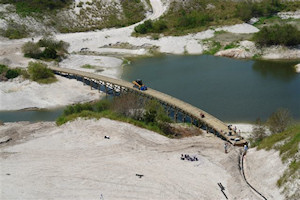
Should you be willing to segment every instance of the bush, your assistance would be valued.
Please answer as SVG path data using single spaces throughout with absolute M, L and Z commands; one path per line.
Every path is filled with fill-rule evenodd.
M 0 74 L 5 73 L 8 69 L 9 68 L 5 65 L 0 64 Z
M 264 139 L 267 135 L 266 133 L 266 129 L 261 120 L 258 118 L 256 121 L 255 125 L 253 127 L 251 138 L 252 142 L 251 146 L 258 146 L 256 145 Z
M 6 73 L 6 78 L 11 79 L 18 77 L 20 74 L 20 70 L 18 69 L 8 69 Z
M 23 52 L 25 57 L 29 57 L 38 59 L 39 58 L 41 57 L 41 53 L 42 53 L 40 49 L 39 45 L 33 42 L 26 42 L 22 47 L 22 52 Z
M 39 62 L 30 62 L 28 65 L 28 71 L 31 80 L 36 81 L 40 83 L 51 83 L 56 81 L 56 79 L 53 72 L 49 69 L 48 70 L 47 65 L 44 64 Z
M 144 120 L 148 123 L 165 122 L 169 122 L 171 121 L 169 117 L 163 107 L 158 101 L 154 100 L 151 100 L 147 102 L 145 108 L 146 111 L 144 115 Z
M 57 41 L 54 39 L 50 37 L 44 37 L 41 39 L 36 43 L 32 42 L 28 42 L 23 45 L 22 47 L 22 51 L 26 57 L 29 57 L 37 59 L 58 59 L 64 56 L 67 51 L 69 44 L 63 41 Z M 40 47 L 45 47 L 44 51 L 42 53 Z
M 8 79 L 12 79 L 17 77 L 22 74 L 24 70 L 23 70 L 19 68 L 15 68 L 13 69 L 9 68 L 5 65 L 0 64 L 0 75 L 2 75 L 6 77 Z
M 146 20 L 145 22 L 139 25 L 134 28 L 135 32 L 140 34 L 153 33 L 160 33 L 167 29 L 166 21 L 162 20 L 153 21 L 151 20 Z
M 299 45 L 300 43 L 300 31 L 295 27 L 289 24 L 284 24 L 286 25 L 275 25 L 268 27 L 263 27 L 260 31 L 260 32 L 255 33 L 254 38 L 255 42 L 260 45 L 262 46 L 279 45 L 284 45 L 288 46 Z
M 95 109 L 97 112 L 101 112 L 105 110 L 108 110 L 111 106 L 111 101 L 107 100 L 102 100 L 98 102 L 95 104 Z
M 58 57 L 57 53 L 55 49 L 46 47 L 44 51 L 42 53 L 41 57 L 45 58 L 46 59 L 54 59 L 58 58 Z
M 282 109 L 279 109 L 271 115 L 267 121 L 268 126 L 270 130 L 273 134 L 275 133 L 279 133 L 285 131 L 289 124 L 291 123 L 292 119 L 292 118 L 289 111 L 286 109 L 280 108 Z

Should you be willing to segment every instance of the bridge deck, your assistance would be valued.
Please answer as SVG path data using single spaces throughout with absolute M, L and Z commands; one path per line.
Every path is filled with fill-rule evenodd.
M 229 132 L 228 126 L 223 122 L 215 117 L 204 111 L 198 108 L 180 100 L 171 96 L 155 90 L 149 88 L 145 91 L 136 90 L 136 91 L 154 98 L 159 100 L 182 111 L 203 123 L 207 124 L 207 126 L 212 128 L 220 134 L 230 142 L 233 143 L 232 140 L 239 136 L 235 134 L 229 136 L 228 134 L 224 134 L 225 132 Z M 63 73 L 71 74 L 92 79 L 101 81 L 124 87 L 133 90 L 133 84 L 129 82 L 122 80 L 112 78 L 87 72 L 70 69 L 64 68 L 53 67 L 49 67 L 51 70 L 56 71 Z M 246 143 L 246 140 L 240 140 L 234 144 L 239 145 Z M 206 116 L 203 118 L 201 118 L 200 113 L 202 113 Z

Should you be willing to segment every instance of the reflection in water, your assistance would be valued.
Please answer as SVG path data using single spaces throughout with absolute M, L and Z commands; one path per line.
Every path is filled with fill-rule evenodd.
M 296 70 L 294 67 L 298 62 L 293 61 L 291 62 L 270 61 L 259 60 L 257 61 L 255 61 L 252 67 L 254 71 L 258 72 L 260 74 L 264 77 L 266 78 L 270 76 L 279 80 L 286 81 L 290 81 L 295 78 L 296 78 L 297 75 Z

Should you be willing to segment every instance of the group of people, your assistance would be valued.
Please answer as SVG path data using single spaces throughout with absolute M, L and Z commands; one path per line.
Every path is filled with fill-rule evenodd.
M 183 154 L 185 155 L 181 154 L 181 160 L 195 161 L 198 161 L 198 158 L 195 156 L 191 156 L 187 154 Z

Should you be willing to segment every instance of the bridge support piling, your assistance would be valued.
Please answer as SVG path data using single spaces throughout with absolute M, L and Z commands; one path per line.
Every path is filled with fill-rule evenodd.
M 186 114 L 183 114 L 183 123 L 187 122 L 186 121 Z
M 178 115 L 178 111 L 176 109 L 174 112 L 174 119 L 176 123 L 177 121 Z

